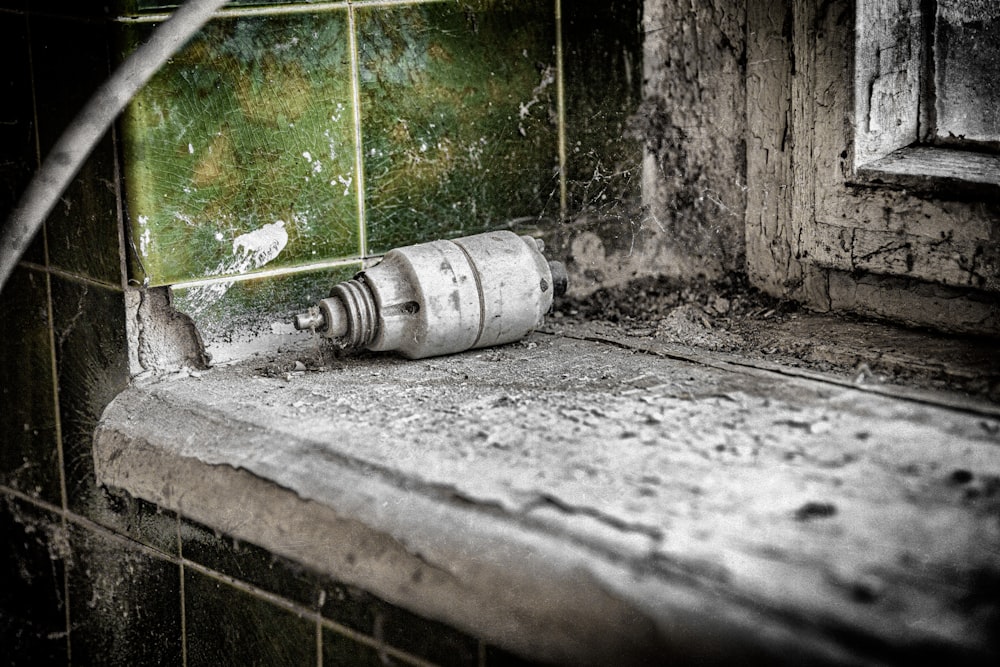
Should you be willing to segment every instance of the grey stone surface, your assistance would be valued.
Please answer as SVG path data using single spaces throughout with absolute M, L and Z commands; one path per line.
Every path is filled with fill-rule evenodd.
M 652 655 L 749 662 L 899 661 L 930 651 L 974 661 L 996 658 L 1000 570 L 1000 411 L 989 405 L 871 391 L 813 373 L 789 372 L 668 346 L 635 346 L 580 331 L 534 334 L 518 344 L 416 362 L 378 354 L 332 358 L 309 345 L 223 367 L 136 384 L 111 403 L 96 433 L 95 458 L 100 481 L 171 509 L 524 655 L 576 664 L 634 663 Z

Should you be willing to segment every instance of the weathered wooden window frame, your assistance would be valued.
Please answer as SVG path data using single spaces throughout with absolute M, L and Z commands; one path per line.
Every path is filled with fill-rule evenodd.
M 856 158 L 857 105 L 855 100 L 856 8 L 867 0 L 791 0 L 787 3 L 747 0 L 747 158 L 746 267 L 751 282 L 768 293 L 800 301 L 817 310 L 843 310 L 965 333 L 1000 333 L 1000 242 L 1000 199 L 993 184 L 977 184 L 970 194 L 946 178 L 928 179 L 926 170 L 889 177 L 892 166 L 873 162 L 913 145 L 918 136 L 884 144 L 877 159 Z M 884 4 L 917 6 L 920 0 L 876 0 Z M 909 75 L 918 91 L 920 77 Z M 863 172 L 881 166 L 877 174 Z M 909 185 L 908 178 L 923 180 Z
M 861 181 L 886 183 L 924 190 L 958 189 L 995 195 L 1000 194 L 1000 156 L 974 151 L 930 145 L 933 141 L 934 76 L 932 51 L 935 2 L 931 0 L 857 0 L 855 28 L 855 69 L 854 90 L 855 112 L 855 173 Z

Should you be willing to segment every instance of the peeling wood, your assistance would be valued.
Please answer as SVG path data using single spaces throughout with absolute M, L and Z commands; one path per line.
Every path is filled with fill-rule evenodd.
M 918 191 L 939 192 L 962 192 L 974 196 L 1000 198 L 1000 156 L 991 154 L 929 146 L 913 146 L 898 150 L 882 158 L 862 165 L 857 171 L 867 182 L 897 185 Z
M 927 326 L 929 313 L 933 314 L 933 321 L 937 330 L 960 334 L 980 334 L 985 331 L 1000 331 L 1000 312 L 995 295 L 987 292 L 964 290 L 916 280 L 871 274 L 856 277 L 846 272 L 830 271 L 829 296 L 831 305 L 834 309 L 902 323 L 917 327 Z
M 880 313 L 925 326 L 954 330 L 949 313 L 922 283 L 975 290 L 962 297 L 971 300 L 963 310 L 980 314 L 963 320 L 963 330 L 977 321 L 988 327 L 976 332 L 995 335 L 997 293 L 1000 289 L 1000 204 L 984 190 L 956 192 L 945 185 L 932 189 L 925 187 L 930 176 L 898 180 L 886 187 L 856 175 L 855 162 L 868 162 L 916 139 L 917 115 L 905 116 L 891 104 L 918 106 L 920 50 L 911 40 L 922 38 L 919 0 L 871 0 L 867 2 L 797 0 L 789 5 L 790 16 L 779 22 L 781 8 L 758 0 L 748 3 L 748 196 L 746 222 L 747 268 L 752 282 L 772 295 L 798 300 L 817 310 L 848 307 L 856 312 Z M 984 157 L 962 166 L 948 159 L 918 168 L 948 179 L 960 169 L 992 177 L 992 158 Z M 905 78 L 904 94 L 891 98 L 876 122 L 871 121 L 871 90 L 882 90 L 878 81 Z M 900 169 L 891 161 L 878 164 L 887 172 Z M 855 3 L 863 23 L 855 28 Z M 855 75 L 869 78 L 855 87 Z M 896 135 L 882 126 L 902 127 Z M 908 291 L 907 295 L 888 288 L 889 284 Z M 790 125 L 791 142 L 782 138 Z
M 862 0 L 857 3 L 857 23 L 854 33 L 855 54 L 854 91 L 855 139 L 855 165 L 862 165 L 918 140 L 922 61 L 924 57 L 921 0 Z
M 791 180 L 791 154 L 787 139 L 791 130 L 791 70 L 792 40 L 791 27 L 792 7 L 790 3 L 775 3 L 751 1 L 748 6 L 747 77 L 747 120 L 748 126 L 746 244 L 747 271 L 752 282 L 770 293 L 782 293 L 788 291 L 788 284 L 801 279 L 801 265 L 794 260 L 791 200 L 788 191 Z
M 646 152 L 643 181 L 643 204 L 662 232 L 653 240 L 669 247 L 681 261 L 658 265 L 656 270 L 671 275 L 720 275 L 743 268 L 744 213 L 746 206 L 744 147 L 741 140 L 745 137 L 745 1 L 695 0 L 687 4 L 645 2 L 644 103 L 638 117 L 643 118 Z
M 809 228 L 803 258 L 820 266 L 847 271 L 866 271 L 875 274 L 905 276 L 935 275 L 937 283 L 954 287 L 970 287 L 982 290 L 997 290 L 1000 286 L 992 272 L 985 271 L 977 259 L 985 251 L 979 242 L 937 238 L 899 232 L 888 233 L 884 231 L 833 225 L 817 222 Z

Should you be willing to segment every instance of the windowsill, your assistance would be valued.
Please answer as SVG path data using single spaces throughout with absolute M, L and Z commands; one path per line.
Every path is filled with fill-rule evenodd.
M 929 146 L 912 146 L 899 149 L 884 157 L 857 167 L 857 175 L 869 183 L 894 185 L 917 191 L 926 191 L 941 194 L 1000 194 L 1000 155 Z
M 1000 535 L 996 521 L 996 480 L 1000 480 L 999 411 L 876 392 L 806 372 L 754 364 L 644 339 L 627 344 L 585 327 L 535 335 L 519 344 L 415 362 L 373 355 L 344 359 L 324 370 L 295 371 L 295 353 L 132 386 L 112 401 L 94 437 L 98 481 L 130 493 L 515 652 L 574 664 L 621 663 L 648 655 L 740 662 L 895 661 L 928 653 L 977 660 L 996 658 L 993 630 L 1000 606 L 976 587 L 1000 580 Z

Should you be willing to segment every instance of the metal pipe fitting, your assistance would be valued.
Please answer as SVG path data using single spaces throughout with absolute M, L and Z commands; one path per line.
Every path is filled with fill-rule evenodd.
M 365 348 L 376 351 L 393 351 L 412 359 L 441 355 L 516 341 L 540 326 L 555 297 L 565 293 L 569 282 L 563 264 L 544 259 L 542 241 L 502 230 L 452 240 L 441 240 L 390 250 L 380 263 L 335 286 L 328 297 L 295 318 L 295 328 L 315 330 L 346 348 Z

